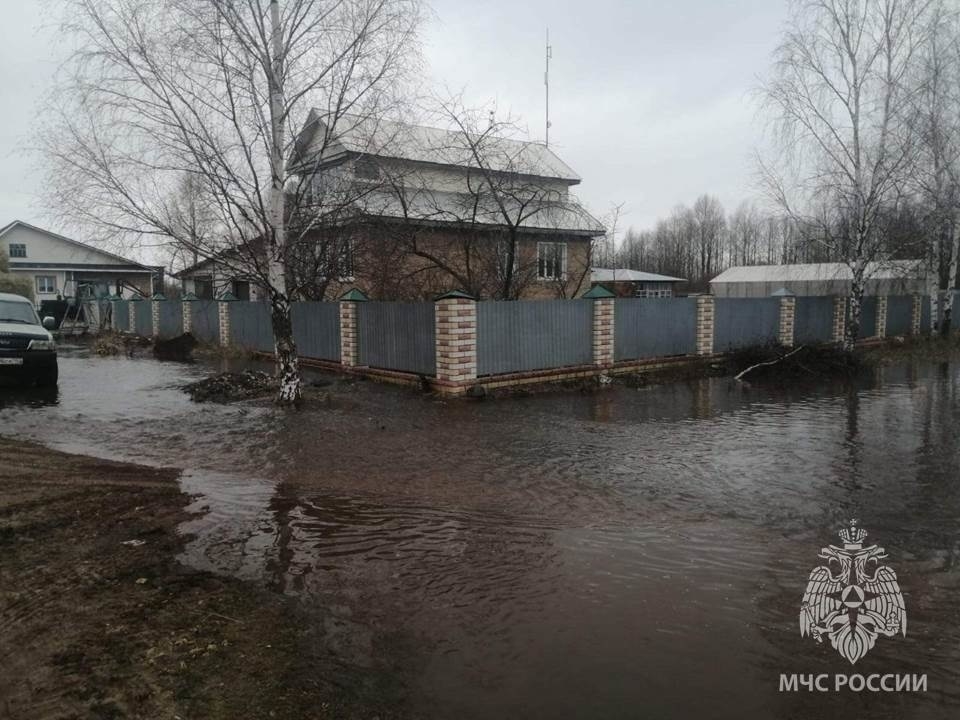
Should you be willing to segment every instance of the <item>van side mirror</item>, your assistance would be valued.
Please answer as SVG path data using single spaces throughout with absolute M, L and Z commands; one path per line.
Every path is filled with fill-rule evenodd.
M 42 325 L 45 329 L 50 330 L 56 330 L 56 321 L 54 317 L 50 316 L 45 316 L 42 321 Z

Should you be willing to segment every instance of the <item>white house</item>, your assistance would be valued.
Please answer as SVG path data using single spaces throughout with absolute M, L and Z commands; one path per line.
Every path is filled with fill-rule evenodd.
M 0 228 L 0 248 L 9 255 L 10 274 L 29 277 L 33 285 L 37 303 L 62 297 L 96 298 L 116 294 L 127 298 L 136 293 L 148 297 L 162 288 L 163 267 L 148 266 L 17 220 Z

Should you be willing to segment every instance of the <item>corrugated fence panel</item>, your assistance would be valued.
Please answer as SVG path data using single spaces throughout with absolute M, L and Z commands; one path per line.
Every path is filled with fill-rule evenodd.
M 151 337 L 153 328 L 152 315 L 152 301 L 137 301 L 133 303 L 135 315 L 135 330 L 137 335 L 143 337 Z
M 766 345 L 777 342 L 779 333 L 779 323 L 780 301 L 777 297 L 769 298 L 715 298 L 714 351 L 721 352 L 738 348 Z
M 192 322 L 192 333 L 195 338 L 202 343 L 219 344 L 219 303 L 214 300 L 200 300 L 191 302 Z
M 363 302 L 357 304 L 358 344 L 358 358 L 361 365 L 434 376 L 436 369 L 434 304 L 429 302 L 413 303 L 389 302 Z
M 593 308 L 591 300 L 554 300 L 550 301 L 489 301 L 477 303 L 477 375 L 487 375 L 592 364 L 592 334 Z
M 887 319 L 885 332 L 888 337 L 910 335 L 912 331 L 913 309 L 913 297 L 909 295 L 888 296 L 887 303 Z
M 178 300 L 169 300 L 160 302 L 159 311 L 159 338 L 166 339 L 177 337 L 182 334 L 182 321 L 183 315 L 182 306 L 182 302 Z
M 246 350 L 273 353 L 275 348 L 272 334 L 271 305 L 266 302 L 238 301 L 231 301 L 228 306 L 230 311 L 230 326 L 231 344 L 235 345 Z
M 111 303 L 113 315 L 113 329 L 116 331 L 121 331 L 125 332 L 129 331 L 129 301 L 115 301 Z
M 333 302 L 299 302 L 293 304 L 291 311 L 294 337 L 300 356 L 339 362 L 341 358 L 339 303 Z
M 864 296 L 862 300 L 860 322 L 860 326 L 858 338 L 869 338 L 877 335 L 876 323 L 877 309 L 877 298 L 874 296 Z M 849 322 L 850 316 L 850 304 L 848 298 L 847 309 L 847 322 Z
M 794 331 L 795 344 L 827 343 L 833 340 L 833 322 L 834 300 L 833 296 L 796 296 Z
M 614 320 L 615 324 L 615 361 L 665 356 L 691 354 L 696 353 L 696 321 L 697 311 L 695 298 L 623 298 L 615 300 Z

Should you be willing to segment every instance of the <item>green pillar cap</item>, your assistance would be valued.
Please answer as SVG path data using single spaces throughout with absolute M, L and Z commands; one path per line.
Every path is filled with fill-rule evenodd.
M 121 296 L 115 294 L 111 294 L 107 299 L 112 302 L 122 300 Z
M 129 301 L 141 301 L 144 299 L 141 295 L 137 294 L 133 294 Z
M 198 296 L 192 292 L 186 294 L 180 299 L 183 301 L 190 302 L 199 300 Z
M 156 292 L 151 298 L 151 300 L 166 300 L 166 298 L 164 294 L 160 292 Z
M 228 291 L 220 295 L 218 299 L 219 301 L 228 302 L 236 301 L 239 299 L 230 292 Z
M 604 299 L 615 298 L 616 296 L 613 292 L 600 285 L 595 285 L 581 297 L 588 299 Z
M 437 296 L 433 299 L 436 301 L 454 298 L 475 300 L 476 298 L 465 292 L 458 290 L 452 290 Z
M 340 301 L 352 301 L 359 302 L 368 301 L 369 299 L 363 292 L 356 288 L 352 288 L 340 297 Z

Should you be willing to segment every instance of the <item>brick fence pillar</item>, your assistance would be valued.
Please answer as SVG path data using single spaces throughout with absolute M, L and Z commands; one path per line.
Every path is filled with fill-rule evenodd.
M 877 296 L 876 317 L 876 336 L 882 338 L 886 337 L 887 314 L 888 300 L 887 296 Z
M 435 301 L 436 376 L 438 381 L 445 383 L 464 384 L 477 379 L 477 311 L 475 298 L 456 290 L 440 296 Z
M 795 324 L 796 298 L 787 296 L 780 297 L 779 320 L 779 329 L 778 338 L 781 345 L 785 347 L 793 347 L 795 340 Z
M 844 296 L 835 296 L 833 304 L 833 342 L 841 343 L 844 339 L 846 324 L 846 314 L 847 298 Z
M 219 339 L 219 344 L 223 347 L 229 346 L 231 341 L 230 316 L 230 299 L 222 298 L 218 301 Z
M 152 336 L 155 338 L 159 337 L 160 321 L 160 305 L 165 299 L 164 295 L 157 293 L 151 299 L 151 316 Z
M 713 355 L 714 339 L 714 327 L 715 311 L 714 298 L 710 296 L 699 296 L 697 300 L 696 349 L 698 355 Z
M 133 296 L 128 304 L 128 331 L 132 334 L 136 334 L 136 311 L 137 303 L 144 301 L 139 296 Z
M 367 296 L 359 290 L 353 289 L 346 293 L 340 298 L 339 307 L 341 355 L 341 364 L 345 367 L 353 367 L 359 365 L 358 354 L 358 338 L 357 303 L 368 301 Z
M 913 294 L 912 299 L 911 333 L 913 335 L 918 335 L 924 330 L 921 326 L 922 320 L 922 304 L 924 300 L 924 296 L 920 294 Z
M 613 365 L 615 358 L 614 348 L 615 336 L 615 295 L 604 287 L 597 285 L 590 289 L 582 298 L 593 300 L 592 347 L 593 364 L 602 367 L 607 367 Z
M 193 293 L 188 293 L 182 297 L 182 330 L 183 334 L 192 333 L 192 322 L 193 314 L 192 310 L 194 301 L 198 299 Z

